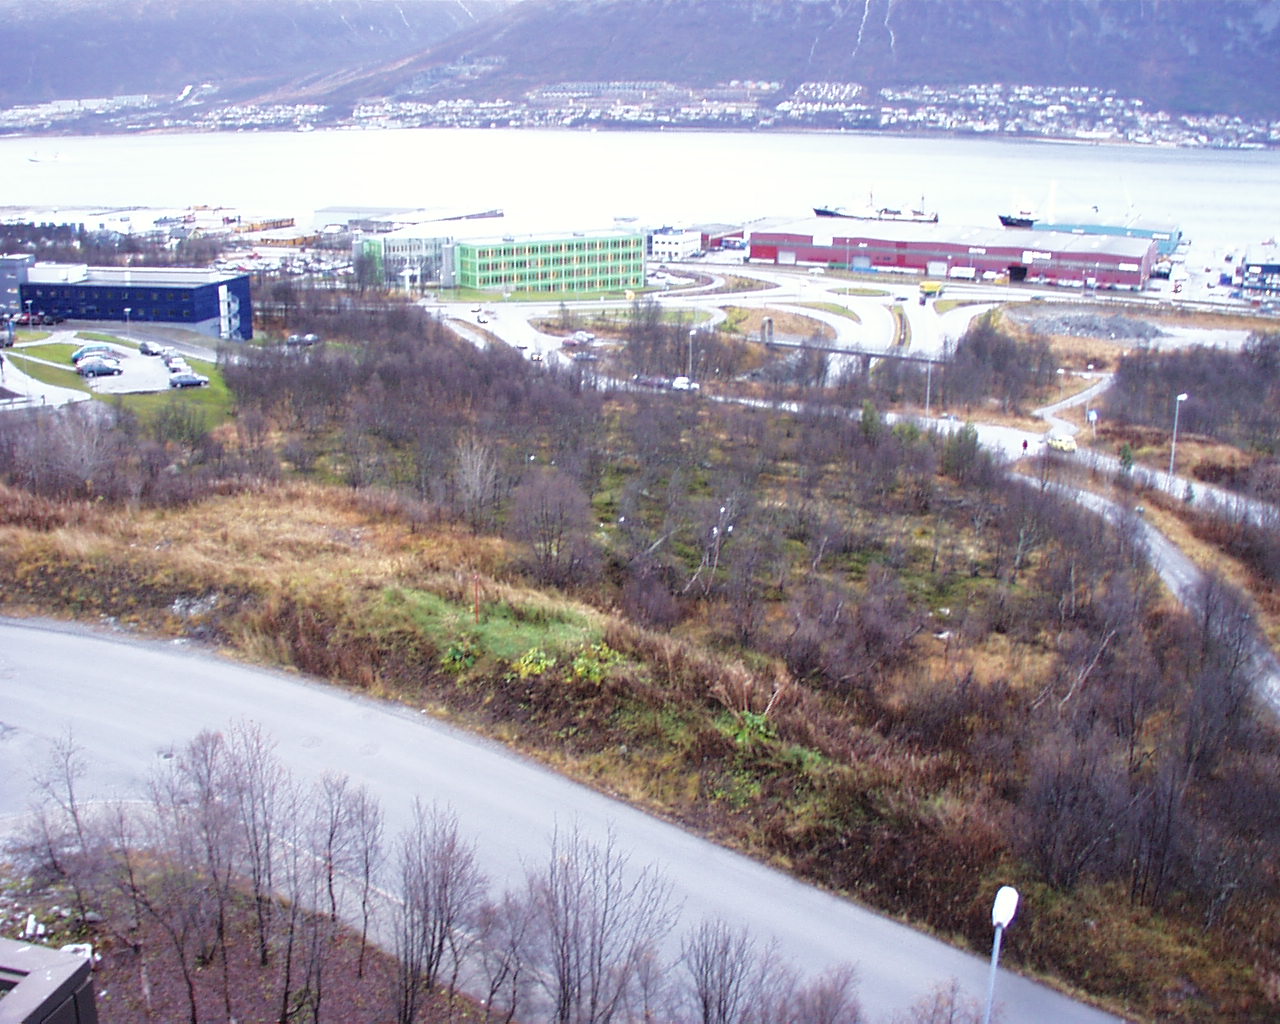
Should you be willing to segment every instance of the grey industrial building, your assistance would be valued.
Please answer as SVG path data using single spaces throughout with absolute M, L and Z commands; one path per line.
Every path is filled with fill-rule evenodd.
M 1273 244 L 1253 248 L 1246 252 L 1241 262 L 1241 272 L 1240 285 L 1242 291 L 1246 296 L 1259 298 L 1280 296 L 1280 247 Z

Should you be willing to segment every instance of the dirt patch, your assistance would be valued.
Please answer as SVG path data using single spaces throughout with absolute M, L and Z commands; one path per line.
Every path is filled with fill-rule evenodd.
M 824 342 L 835 340 L 836 330 L 821 321 L 795 313 L 766 308 L 724 307 L 728 318 L 723 328 L 728 332 L 740 335 L 759 337 L 766 318 L 772 319 L 774 337 L 806 340 L 817 336 Z

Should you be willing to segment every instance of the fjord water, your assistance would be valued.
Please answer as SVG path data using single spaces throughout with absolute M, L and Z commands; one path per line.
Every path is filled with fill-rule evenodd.
M 841 133 L 605 131 L 482 129 L 379 129 L 362 131 L 183 133 L 0 139 L 0 205 L 64 209 L 86 207 L 226 205 L 255 213 L 292 215 L 308 226 L 323 207 L 404 207 L 493 208 L 571 227 L 599 226 L 628 215 L 646 223 L 740 223 L 767 216 L 807 216 L 813 204 L 864 205 L 872 195 L 878 205 L 924 204 L 950 225 L 997 226 L 996 215 L 1012 208 L 1045 207 L 1052 197 L 1061 216 L 1097 205 L 1103 216 L 1135 209 L 1150 218 L 1179 223 L 1200 249 L 1227 251 L 1280 235 L 1280 150 L 1236 151 Z

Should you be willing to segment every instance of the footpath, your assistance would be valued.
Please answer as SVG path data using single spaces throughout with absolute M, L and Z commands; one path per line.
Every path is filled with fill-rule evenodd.
M 72 403 L 89 399 L 91 395 L 85 392 L 44 383 L 18 369 L 9 357 L 10 350 L 6 350 L 0 354 L 3 361 L 0 365 L 0 413 L 19 409 L 60 407 Z

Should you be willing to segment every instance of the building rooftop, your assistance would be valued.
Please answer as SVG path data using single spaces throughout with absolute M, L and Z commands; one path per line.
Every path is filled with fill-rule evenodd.
M 1141 259 L 1153 244 L 1150 239 L 1024 229 L 900 221 L 865 220 L 845 218 L 810 217 L 771 224 L 764 228 L 752 227 L 748 233 L 784 233 L 813 238 L 813 245 L 839 248 L 846 240 L 861 241 L 927 243 L 973 247 L 1083 253 L 1100 253 Z
M 637 227 L 612 227 L 588 229 L 567 229 L 541 230 L 535 229 L 517 230 L 513 224 L 510 231 L 505 229 L 497 233 L 476 234 L 458 231 L 457 241 L 464 244 L 485 245 L 499 244 L 505 242 L 546 242 L 563 240 L 567 241 L 577 238 L 628 238 L 643 237 L 645 230 Z
M 82 264 L 36 263 L 29 269 L 27 277 L 29 284 L 66 284 L 122 286 L 187 286 L 218 283 L 245 276 L 241 273 L 197 268 L 138 268 L 92 267 Z
M 1259 245 L 1248 247 L 1241 260 L 1241 264 L 1257 266 L 1275 266 L 1280 265 L 1280 247 L 1274 243 L 1268 244 L 1264 243 Z

